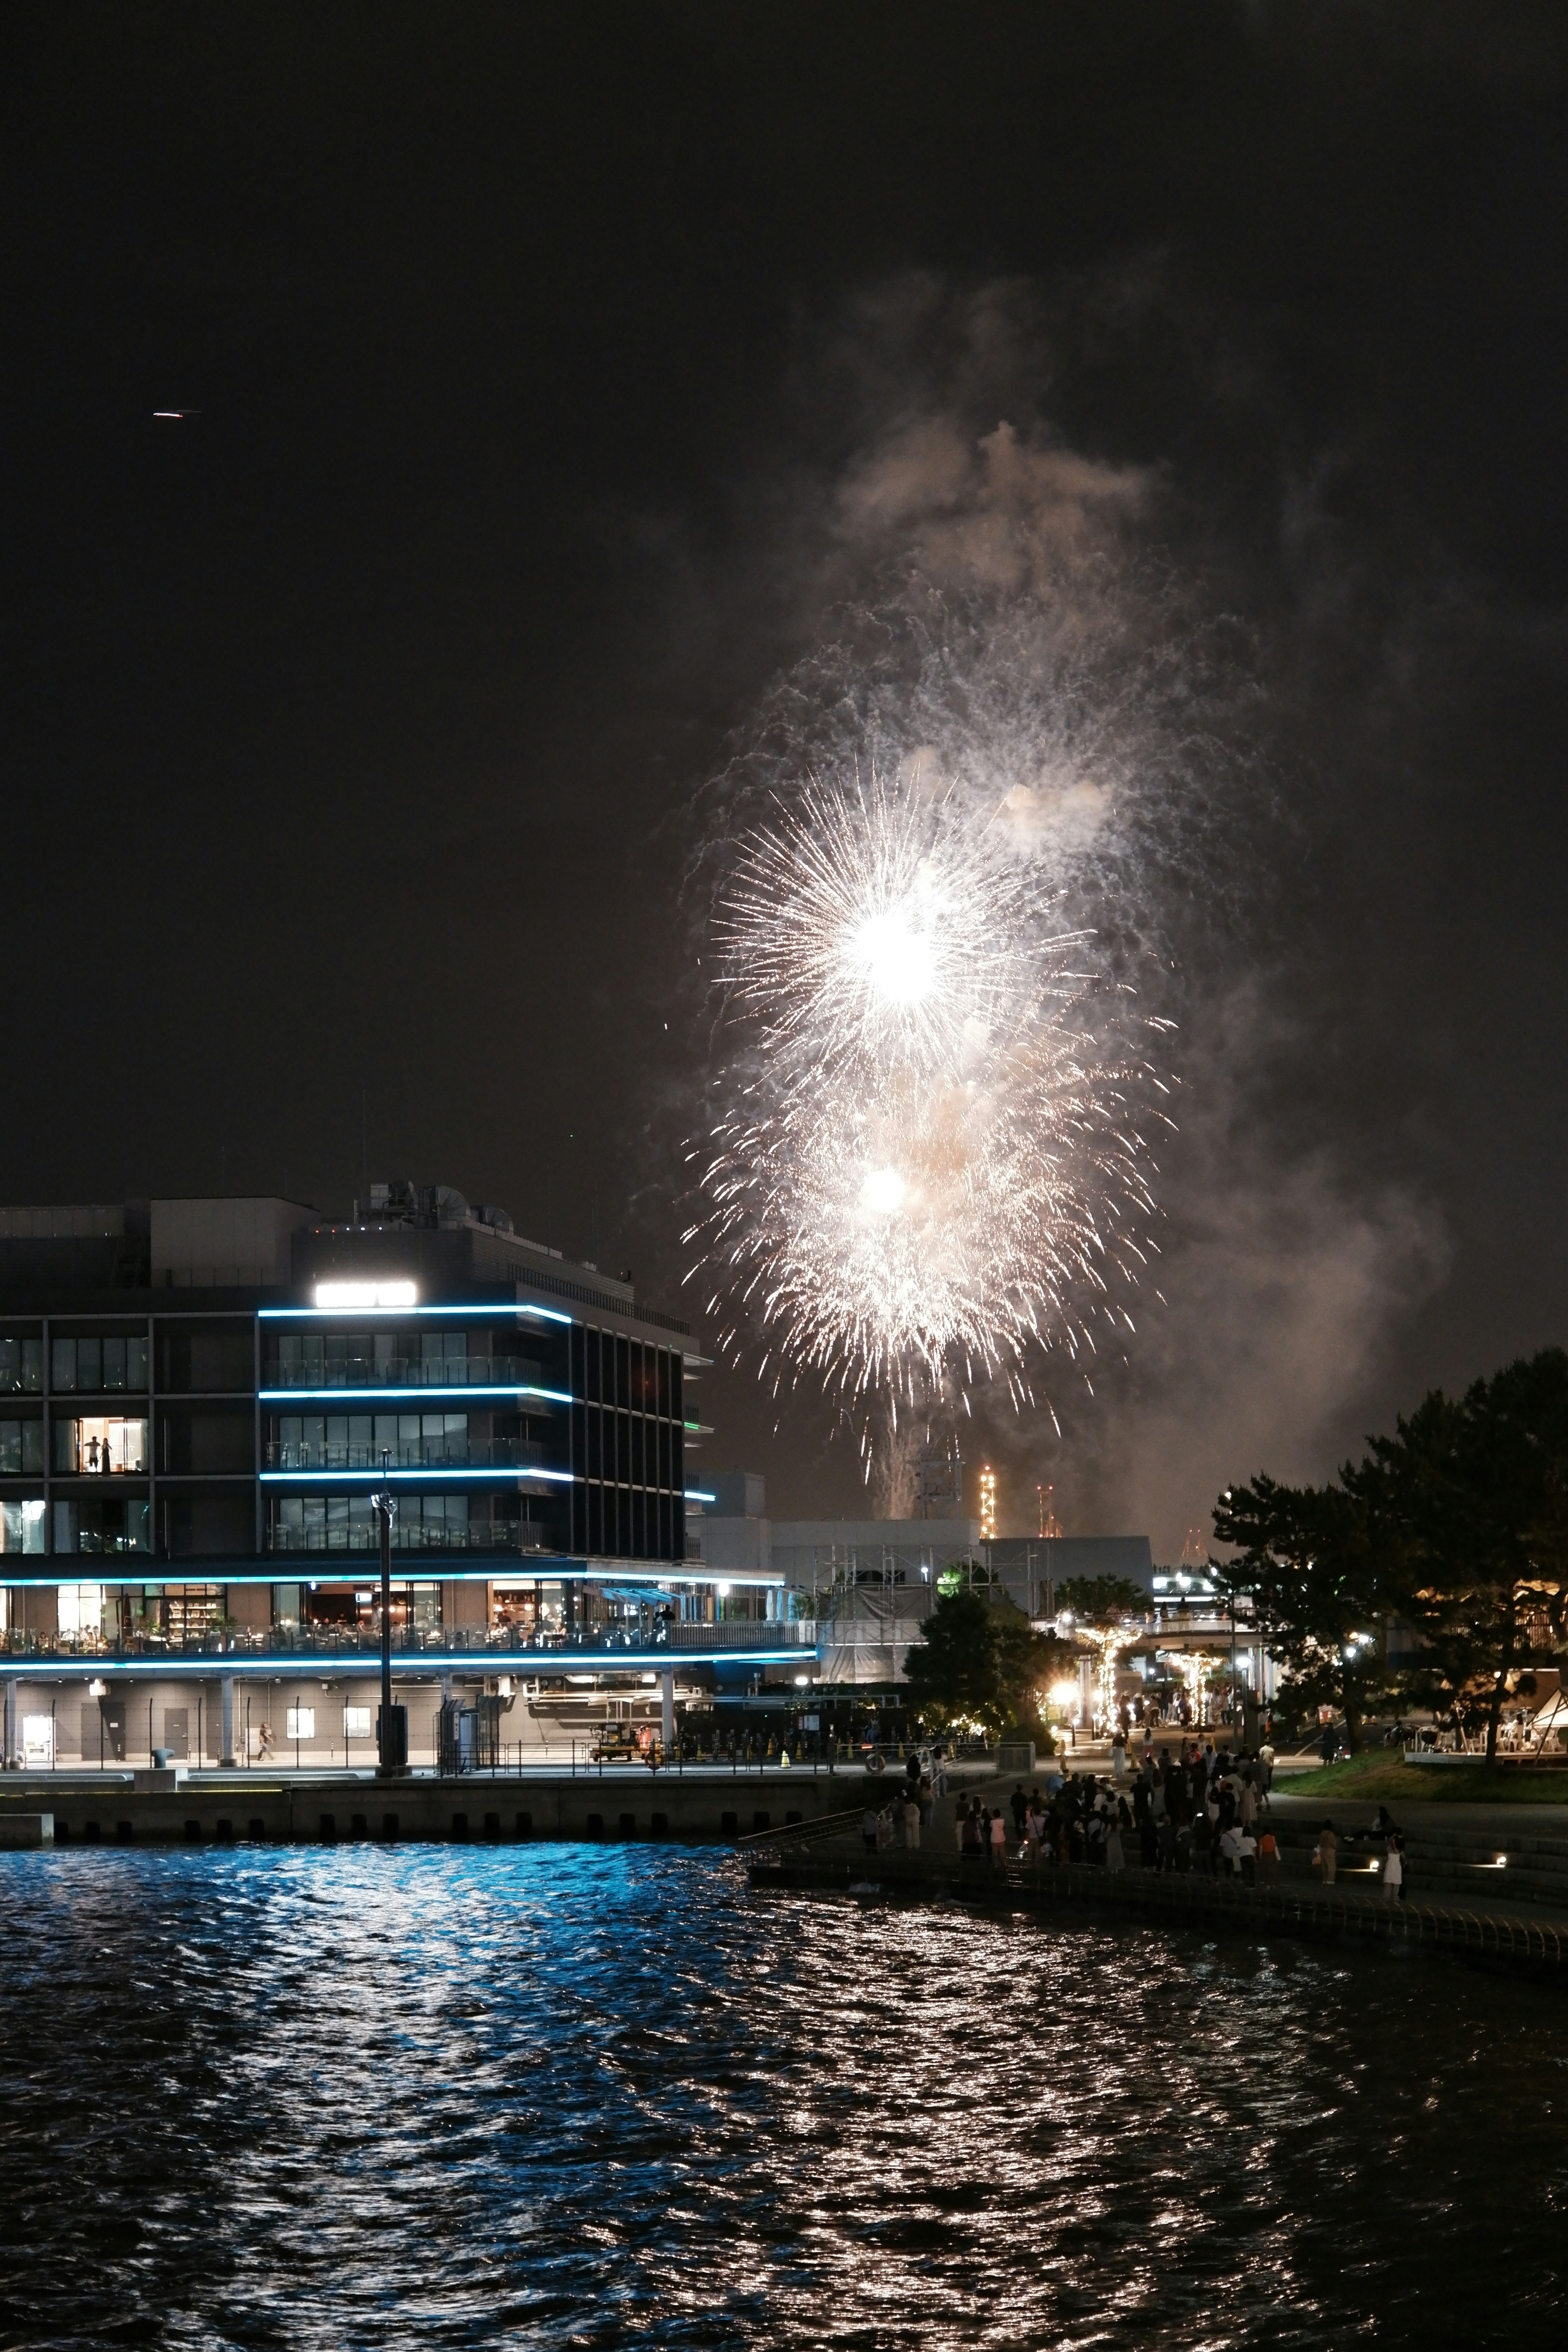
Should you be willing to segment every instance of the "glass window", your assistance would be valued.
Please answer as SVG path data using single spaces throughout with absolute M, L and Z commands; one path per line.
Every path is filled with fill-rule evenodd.
M 37 1474 L 44 1469 L 44 1427 L 41 1420 L 0 1420 L 0 1475 Z
M 77 1386 L 77 1343 L 74 1338 L 55 1337 L 52 1347 L 52 1386 L 56 1391 L 73 1391 Z
M 123 1390 L 126 1384 L 126 1341 L 122 1337 L 107 1336 L 102 1342 L 102 1384 L 105 1390 Z
M 0 1391 L 12 1392 L 19 1391 L 22 1385 L 21 1359 L 22 1341 L 17 1338 L 0 1336 Z
M 445 1332 L 444 1339 L 445 1371 L 447 1380 L 453 1384 L 462 1384 L 468 1377 L 468 1341 L 467 1333 L 459 1330 Z
M 315 1710 L 311 1707 L 289 1706 L 286 1709 L 286 1738 L 291 1741 L 312 1741 L 315 1735 Z
M 369 1738 L 371 1731 L 371 1709 L 367 1706 L 345 1705 L 343 1712 L 344 1738 Z
M 60 1633 L 100 1635 L 102 1631 L 104 1588 L 100 1584 L 64 1584 L 58 1588 L 58 1622 Z
M 42 1555 L 45 1551 L 45 1501 L 41 1498 L 5 1502 L 0 1506 L 0 1552 Z
M 22 1343 L 22 1387 L 25 1392 L 41 1393 L 43 1386 L 43 1341 L 41 1338 L 25 1339 Z
M 100 1418 L 58 1419 L 55 1424 L 55 1471 L 67 1475 L 109 1475 L 146 1472 L 148 1450 L 148 1422 L 143 1418 Z
M 146 1335 L 131 1335 L 126 1341 L 126 1387 L 134 1391 L 146 1391 L 148 1387 L 148 1342 Z
M 79 1390 L 97 1391 L 102 1387 L 102 1342 L 95 1337 L 79 1337 L 77 1343 L 77 1386 Z
M 392 1377 L 392 1367 L 396 1355 L 396 1334 L 384 1331 L 374 1335 L 374 1368 L 376 1380 L 381 1382 Z

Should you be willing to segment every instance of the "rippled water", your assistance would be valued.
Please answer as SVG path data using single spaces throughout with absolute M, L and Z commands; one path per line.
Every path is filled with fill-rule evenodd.
M 935 1910 L 750 1893 L 734 1859 L 710 1851 L 549 1846 L 482 1852 L 424 1848 L 7 1855 L 0 1864 L 4 2341 L 6 2345 L 701 2347 L 1272 2347 L 1560 2341 L 1568 2306 L 1568 2001 L 1556 1987 L 1516 1984 L 1416 1957 L 1329 1954 L 1131 1927 L 1051 1929 Z

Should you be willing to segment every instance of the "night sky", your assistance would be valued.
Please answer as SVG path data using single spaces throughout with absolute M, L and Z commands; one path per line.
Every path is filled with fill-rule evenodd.
M 1232 732 L 1182 870 L 1152 876 L 1175 949 L 1181 1134 L 1163 1156 L 1164 1296 L 1098 1391 L 1053 1389 L 1064 1432 L 981 1406 L 969 1451 L 999 1465 L 1004 1527 L 1030 1532 L 1041 1478 L 1071 1531 L 1148 1530 L 1168 1556 L 1228 1475 L 1320 1474 L 1433 1382 L 1458 1383 L 1564 1334 L 1564 854 L 1568 38 L 1557 8 L 943 5 L 73 8 L 49 3 L 0 16 L 7 1036 L 0 1196 L 13 1202 L 279 1190 L 342 1214 L 366 1173 L 447 1182 L 678 1304 L 683 1138 L 698 1117 L 710 1023 L 697 981 L 702 788 L 902 528 L 914 562 L 928 515 L 899 508 L 867 543 L 862 489 L 914 445 L 973 451 L 997 427 L 1142 486 L 1110 561 L 1128 583 L 1167 566 L 1185 610 L 1225 632 Z M 856 1451 L 808 1391 L 775 1416 L 745 1372 L 707 1383 L 708 1466 L 765 1469 L 775 1512 L 862 1509 Z

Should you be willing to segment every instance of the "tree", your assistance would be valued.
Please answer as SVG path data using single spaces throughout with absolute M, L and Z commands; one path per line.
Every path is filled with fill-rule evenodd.
M 1079 1623 L 1110 1628 L 1130 1618 L 1143 1619 L 1152 1607 L 1152 1595 L 1132 1580 L 1110 1576 L 1065 1580 L 1055 1587 L 1055 1599 L 1059 1612 L 1069 1612 Z
M 1287 1670 L 1286 1695 L 1314 1707 L 1327 1703 L 1343 1712 L 1351 1752 L 1361 1748 L 1363 1722 L 1392 1691 L 1385 1628 L 1398 1598 L 1398 1547 L 1376 1496 L 1352 1489 L 1348 1469 L 1340 1485 L 1321 1488 L 1284 1486 L 1264 1475 L 1226 1489 L 1215 1507 L 1215 1538 L 1239 1549 L 1239 1559 L 1214 1565 L 1216 1580 L 1232 1600 L 1247 1597 L 1268 1649 Z
M 932 1613 L 921 1622 L 921 1641 L 906 1654 L 905 1674 L 913 1709 L 940 1727 L 961 1716 L 982 1721 L 994 1733 L 1011 1722 L 1037 1721 L 1040 1698 L 1052 1681 L 1076 1666 L 1077 1653 L 1071 1644 L 1034 1633 L 1026 1615 L 1005 1598 L 979 1590 L 963 1590 L 939 1598 Z
M 1488 1760 L 1494 1759 L 1503 1703 L 1519 1673 L 1560 1654 L 1564 1635 L 1564 1589 L 1568 1582 L 1568 1355 L 1555 1348 L 1510 1365 L 1455 1400 L 1433 1390 L 1408 1419 L 1399 1418 L 1394 1437 L 1373 1441 L 1372 1459 L 1353 1483 L 1378 1503 L 1399 1531 L 1406 1559 L 1405 1610 L 1422 1639 L 1426 1674 L 1461 1704 L 1468 1696 L 1486 1708 Z

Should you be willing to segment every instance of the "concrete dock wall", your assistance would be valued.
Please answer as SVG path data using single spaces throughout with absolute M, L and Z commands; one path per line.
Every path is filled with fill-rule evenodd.
M 569 1775 L 415 1775 L 391 1782 L 349 1775 L 194 1774 L 172 1786 L 152 1786 L 150 1774 L 101 1773 L 50 1775 L 47 1800 L 57 1846 L 144 1843 L 330 1843 L 355 1839 L 451 1843 L 532 1839 L 728 1841 L 760 1831 L 812 1823 L 856 1801 L 841 1777 L 787 1770 L 651 1774 L 645 1769 Z M 6 1825 L 38 1817 L 41 1800 L 36 1784 L 0 1790 L 0 1850 L 10 1842 Z

